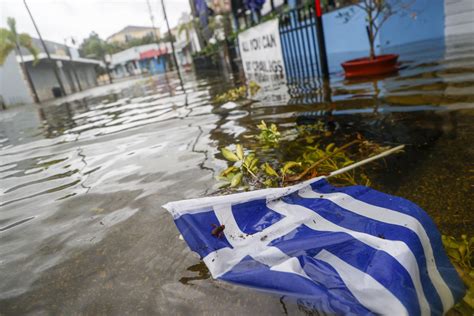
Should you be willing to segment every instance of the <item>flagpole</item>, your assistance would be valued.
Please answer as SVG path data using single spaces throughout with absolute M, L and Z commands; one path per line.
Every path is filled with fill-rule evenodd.
M 399 145 L 399 146 L 392 148 L 377 155 L 373 156 L 345 167 L 332 172 L 327 176 L 327 178 L 341 174 L 347 172 L 364 165 L 392 154 L 400 151 L 404 149 L 405 145 Z
M 186 93 L 185 92 L 181 75 L 179 66 L 177 61 L 175 49 L 171 31 L 168 20 L 166 10 L 164 3 L 164 0 L 161 0 L 161 3 L 164 16 L 168 30 L 168 34 L 170 39 L 173 56 L 174 61 L 177 68 L 177 71 L 180 82 L 181 87 L 184 93 Z
M 61 91 L 64 97 L 65 95 L 66 97 L 66 92 L 62 81 L 59 75 L 58 69 L 57 68 L 57 64 L 52 60 L 46 45 L 37 26 L 35 21 L 29 8 L 27 4 L 26 0 L 23 0 L 25 6 L 28 12 L 34 26 L 38 35 L 40 42 L 41 42 L 46 54 L 49 61 L 53 63 L 53 71 L 58 82 L 60 86 Z

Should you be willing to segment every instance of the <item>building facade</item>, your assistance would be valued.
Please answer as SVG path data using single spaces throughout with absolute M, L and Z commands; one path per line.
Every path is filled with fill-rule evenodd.
M 4 64 L 0 66 L 0 103 L 10 105 L 32 103 L 34 100 L 31 92 L 26 83 L 26 79 L 20 64 L 17 62 L 15 53 L 13 51 L 6 59 Z
M 166 71 L 166 65 L 169 60 L 169 55 L 171 51 L 171 43 L 162 43 L 158 44 L 154 43 L 153 44 L 149 44 L 132 47 L 111 55 L 111 60 L 110 67 L 112 70 L 112 76 L 115 78 L 122 78 L 130 76 L 139 75 L 143 73 L 156 73 L 155 70 L 160 73 Z M 150 59 L 155 59 L 154 61 Z
M 81 91 L 97 85 L 97 75 L 96 68 L 102 63 L 96 60 L 83 58 L 79 57 L 77 49 L 69 47 L 65 45 L 49 41 L 45 41 L 51 60 L 48 57 L 41 43 L 38 39 L 33 38 L 33 43 L 39 52 L 36 63 L 34 57 L 25 49 L 21 49 L 22 58 L 18 55 L 14 53 L 10 54 L 4 65 L 0 66 L 0 94 L 5 104 L 9 105 L 34 102 L 34 94 L 36 93 L 40 102 L 49 100 L 59 96 L 60 86 L 58 81 L 54 73 L 54 68 L 56 67 L 60 79 L 63 84 L 65 92 L 68 94 Z M 27 73 L 28 73 L 32 81 L 27 80 Z M 25 66 L 27 72 L 26 74 L 23 66 Z
M 113 34 L 106 39 L 109 44 L 114 42 L 123 44 L 129 42 L 134 39 L 141 39 L 148 36 L 152 36 L 155 34 L 156 37 L 155 40 L 159 40 L 161 35 L 159 28 L 146 27 L 140 26 L 127 26 L 120 31 Z

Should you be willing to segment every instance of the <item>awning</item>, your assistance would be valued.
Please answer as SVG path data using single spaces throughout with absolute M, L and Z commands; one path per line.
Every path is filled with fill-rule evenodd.
M 144 52 L 140 53 L 140 60 L 152 58 L 167 54 L 168 52 L 167 48 L 163 48 L 159 49 L 154 49 L 148 50 Z
M 78 57 L 80 58 L 74 57 L 72 60 L 73 62 L 80 63 L 92 64 L 104 66 L 102 62 L 98 60 L 86 58 Z M 71 62 L 71 58 L 69 56 L 53 54 L 50 54 L 51 59 L 57 61 Z M 23 60 L 25 63 L 34 61 L 34 59 L 33 55 L 23 55 Z M 37 55 L 37 59 L 39 60 L 43 60 L 48 59 L 47 54 L 42 52 Z M 21 60 L 20 56 L 16 56 L 18 63 L 19 61 L 20 64 Z

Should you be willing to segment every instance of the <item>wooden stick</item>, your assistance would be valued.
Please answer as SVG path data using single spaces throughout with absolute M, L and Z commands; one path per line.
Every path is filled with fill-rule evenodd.
M 400 151 L 404 149 L 405 145 L 399 145 L 399 146 L 392 148 L 377 155 L 373 156 L 345 167 L 332 172 L 327 176 L 328 178 L 337 175 L 344 173 L 371 162 L 390 155 L 396 152 Z

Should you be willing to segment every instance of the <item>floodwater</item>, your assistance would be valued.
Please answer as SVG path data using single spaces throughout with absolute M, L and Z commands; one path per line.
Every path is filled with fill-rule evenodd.
M 213 280 L 197 256 L 182 242 L 170 215 L 160 206 L 170 201 L 210 194 L 215 188 L 214 176 L 226 165 L 217 149 L 240 141 L 249 142 L 243 135 L 256 130 L 255 125 L 261 120 L 278 123 L 282 129 L 294 127 L 298 123 L 329 117 L 340 133 L 359 132 L 368 138 L 388 145 L 407 144 L 406 152 L 368 169 L 374 188 L 405 197 L 421 205 L 434 219 L 443 233 L 456 235 L 474 232 L 472 188 L 474 176 L 474 40 L 450 41 L 446 47 L 437 43 L 421 43 L 404 51 L 402 68 L 397 75 L 367 81 L 347 82 L 338 73 L 333 76 L 331 90 L 297 98 L 285 104 L 264 101 L 246 105 L 213 106 L 212 97 L 236 84 L 229 76 L 186 74 L 184 94 L 174 78 L 159 77 L 97 88 L 86 98 L 42 105 L 25 105 L 0 112 L 0 173 L 2 197 L 0 203 L 0 314 L 204 314 L 303 314 L 308 312 L 282 298 Z

